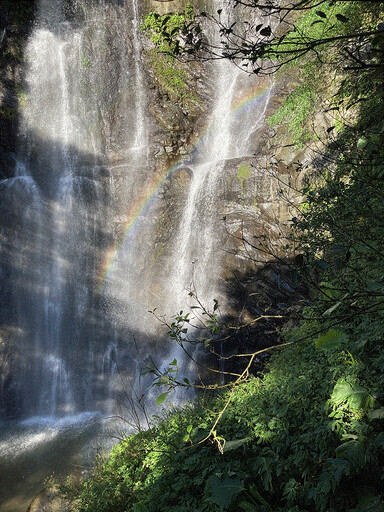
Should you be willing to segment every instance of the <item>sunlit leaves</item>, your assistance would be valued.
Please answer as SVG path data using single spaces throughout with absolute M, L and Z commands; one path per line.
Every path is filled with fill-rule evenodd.
M 373 405 L 374 399 L 369 390 L 357 384 L 353 384 L 341 378 L 335 385 L 331 397 L 330 402 L 335 406 L 340 406 L 344 404 L 352 411 L 356 413 L 369 410 Z

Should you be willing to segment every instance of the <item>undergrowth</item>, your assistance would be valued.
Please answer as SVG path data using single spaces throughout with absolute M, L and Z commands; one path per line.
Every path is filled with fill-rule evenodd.
M 78 511 L 118 512 L 129 511 L 152 512 L 169 511 L 176 512 L 228 510 L 248 511 L 365 510 L 380 502 L 381 469 L 384 444 L 381 417 L 368 417 L 377 405 L 375 383 L 368 363 L 346 349 L 328 350 L 316 348 L 313 341 L 305 341 L 292 346 L 273 358 L 263 378 L 252 378 L 246 383 L 213 399 L 200 399 L 197 404 L 165 412 L 155 427 L 130 437 L 115 447 L 107 459 L 98 461 L 94 478 L 85 482 L 78 496 Z M 210 427 L 228 399 L 228 393 L 232 393 L 230 406 L 221 418 L 219 427 L 222 450 L 210 440 L 203 441 Z

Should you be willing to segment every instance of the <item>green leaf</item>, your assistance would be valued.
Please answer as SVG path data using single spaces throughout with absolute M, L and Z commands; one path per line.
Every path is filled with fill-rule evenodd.
M 353 464 L 356 468 L 360 468 L 364 465 L 366 458 L 366 450 L 363 443 L 358 440 L 351 440 L 342 444 L 336 448 L 336 456 L 349 462 Z
M 244 490 L 244 486 L 238 477 L 235 478 L 231 477 L 220 478 L 219 476 L 215 475 L 211 475 L 207 481 L 206 487 L 206 491 L 209 496 L 210 501 L 219 506 L 221 510 L 228 508 L 231 504 L 235 496 Z
M 357 148 L 360 149 L 360 150 L 365 148 L 368 143 L 368 139 L 364 136 L 363 136 L 359 138 L 357 142 Z
M 367 282 L 367 289 L 371 291 L 378 292 L 382 292 L 384 288 L 384 283 L 380 282 L 372 281 L 372 280 Z
M 370 412 L 369 414 L 369 418 L 372 419 L 380 419 L 384 418 L 384 408 L 380 408 Z
M 148 512 L 148 507 L 142 502 L 138 502 L 140 503 L 135 503 L 132 508 L 132 512 Z
M 335 405 L 339 405 L 345 401 L 347 400 L 347 399 L 353 391 L 353 389 L 351 385 L 347 382 L 343 380 L 339 381 L 338 381 L 334 387 L 331 399 L 335 404 Z
M 323 314 L 323 316 L 328 316 L 336 310 L 342 303 L 343 302 L 339 301 L 325 311 Z
M 239 507 L 246 512 L 257 512 L 259 509 L 256 508 L 255 505 L 249 502 L 244 500 L 239 503 Z
M 341 347 L 341 345 L 345 344 L 348 340 L 348 339 L 345 333 L 339 330 L 331 329 L 325 333 L 319 336 L 315 343 L 316 348 L 323 350 L 334 350 Z M 337 305 L 331 307 L 330 309 L 334 308 L 335 310 Z
M 148 512 L 148 509 L 146 505 L 142 502 L 137 502 L 139 503 L 134 504 L 132 508 L 132 512 Z
M 223 453 L 236 449 L 241 446 L 242 446 L 251 440 L 250 436 L 245 438 L 239 439 L 238 440 L 228 441 L 226 442 L 223 449 Z
M 168 391 L 159 395 L 156 400 L 156 405 L 158 406 L 162 404 L 166 399 L 170 391 Z
M 353 386 L 349 383 L 343 380 L 341 380 L 336 383 L 331 397 L 331 401 L 336 405 L 340 405 L 345 402 L 351 411 L 357 412 L 366 410 L 373 406 L 374 400 L 373 396 L 369 393 L 367 389 L 357 385 Z
M 208 436 L 210 432 L 209 431 L 206 427 L 200 426 L 201 427 L 197 427 L 191 432 L 190 436 L 192 439 L 194 443 L 198 443 L 204 439 Z

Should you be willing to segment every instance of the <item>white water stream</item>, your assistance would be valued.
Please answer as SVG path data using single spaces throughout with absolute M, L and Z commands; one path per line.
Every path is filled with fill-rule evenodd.
M 215 94 L 206 134 L 200 142 L 192 160 L 183 162 L 191 170 L 192 177 L 187 200 L 179 227 L 172 259 L 175 263 L 175 270 L 170 280 L 170 299 L 166 309 L 177 312 L 188 299 L 188 292 L 193 291 L 206 309 L 212 309 L 214 299 L 218 300 L 225 310 L 225 297 L 220 289 L 221 264 L 224 254 L 222 248 L 224 233 L 223 217 L 226 213 L 220 204 L 220 181 L 223 177 L 225 166 L 229 160 L 252 156 L 252 134 L 262 126 L 271 94 L 271 87 L 261 101 L 245 111 L 238 111 L 234 106 L 236 99 L 257 82 L 258 77 L 246 75 L 243 70 L 223 58 L 214 63 L 213 73 L 215 78 L 214 89 Z M 216 12 L 221 9 L 221 18 L 230 20 L 233 12 L 230 2 L 218 0 L 213 4 Z M 212 46 L 218 46 L 221 42 L 216 30 L 210 34 Z M 227 21 L 229 27 L 232 21 Z

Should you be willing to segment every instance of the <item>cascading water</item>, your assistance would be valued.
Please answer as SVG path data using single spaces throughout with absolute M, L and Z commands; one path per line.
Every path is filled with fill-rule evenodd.
M 246 90 L 252 88 L 259 79 L 254 76 L 248 76 L 239 67 L 224 59 L 220 59 L 214 63 L 215 95 L 206 133 L 190 157 L 181 162 L 180 166 L 189 168 L 192 176 L 187 201 L 179 226 L 174 251 L 170 260 L 176 262 L 170 280 L 170 300 L 167 304 L 167 309 L 177 311 L 186 301 L 189 291 L 196 293 L 199 300 L 206 308 L 210 309 L 215 298 L 225 307 L 225 298 L 220 289 L 222 250 L 222 243 L 225 237 L 223 218 L 226 212 L 220 204 L 220 189 L 226 163 L 231 160 L 252 156 L 252 135 L 262 126 L 272 89 L 268 87 L 268 93 L 251 108 L 239 112 L 235 107 L 236 98 L 241 96 Z M 227 26 L 231 25 L 234 11 L 229 2 L 215 2 L 215 12 L 219 12 L 222 19 L 227 17 Z M 220 42 L 216 29 L 210 37 L 212 46 L 219 46 Z
M 137 362 L 131 360 L 129 339 L 121 356 L 121 327 L 118 335 L 115 320 L 121 310 L 126 324 L 131 328 L 126 303 L 135 292 L 117 297 L 100 288 L 100 279 L 103 256 L 115 236 L 111 213 L 114 207 L 116 187 L 111 175 L 124 174 L 124 199 L 119 198 L 122 210 L 128 211 L 136 190 L 145 185 L 148 148 L 144 75 L 140 59 L 139 18 L 137 1 L 119 2 L 84 0 L 70 3 L 65 0 L 39 0 L 36 21 L 26 48 L 26 96 L 21 107 L 20 140 L 15 177 L 1 181 L 2 209 L 6 215 L 2 267 L 7 282 L 2 284 L 9 302 L 6 324 L 12 343 L 9 375 L 1 381 L 0 408 L 6 417 L 2 430 L 7 433 L 0 443 L 0 473 L 6 488 L 0 490 L 0 510 L 20 510 L 24 505 L 5 499 L 19 492 L 18 481 L 29 480 L 44 448 L 44 467 L 52 473 L 51 457 L 60 458 L 60 452 L 69 465 L 77 456 L 85 437 L 98 431 L 99 413 L 85 411 L 98 411 L 107 415 L 116 411 L 116 398 L 129 396 L 130 390 L 123 388 L 137 378 Z M 138 283 L 129 267 L 125 271 L 123 287 L 131 288 Z M 137 245 L 130 249 L 124 264 L 133 262 L 140 252 Z M 120 379 L 119 357 L 123 357 L 126 382 Z M 14 423 L 13 417 L 33 417 L 37 419 Z M 9 458 L 10 447 L 18 445 L 14 458 Z M 118 290 L 123 283 L 116 277 Z
M 19 151 L 15 177 L 1 183 L 5 208 L 12 216 L 7 245 L 7 269 L 10 277 L 11 321 L 17 328 L 15 347 L 18 360 L 8 385 L 13 393 L 5 405 L 6 414 L 57 416 L 100 406 L 107 393 L 101 383 L 104 355 L 114 331 L 96 285 L 103 251 L 110 238 L 110 185 L 106 144 L 113 145 L 114 134 L 108 132 L 107 123 L 119 94 L 131 107 L 130 118 L 135 120 L 133 134 L 125 117 L 118 127 L 127 142 L 127 155 L 131 147 L 135 149 L 132 166 L 142 157 L 142 147 L 137 151 L 137 140 L 145 144 L 143 115 L 144 103 L 138 60 L 139 51 L 137 36 L 134 42 L 134 67 L 129 59 L 124 26 L 128 8 L 122 13 L 107 2 L 94 3 L 84 1 L 74 20 L 67 20 L 64 0 L 40 0 L 35 27 L 26 48 L 27 71 L 26 75 L 27 95 L 22 110 Z M 110 31 L 123 39 L 120 49 L 111 48 Z M 117 51 L 113 64 L 124 72 L 110 73 L 108 54 Z M 124 89 L 130 80 L 133 92 L 138 91 L 137 98 L 128 97 Z M 138 18 L 136 3 L 134 19 Z
M 100 219 L 88 206 L 87 201 L 96 199 L 101 185 L 90 176 L 81 176 L 78 171 L 78 153 L 85 150 L 84 132 L 76 115 L 79 100 L 70 89 L 79 85 L 69 76 L 71 64 L 81 51 L 82 35 L 72 31 L 63 18 L 61 2 L 44 0 L 39 5 L 37 26 L 26 50 L 29 70 L 27 74 L 28 96 L 22 118 L 20 159 L 22 163 L 20 179 L 29 179 L 38 192 L 37 198 L 27 215 L 34 221 L 34 228 L 23 230 L 23 244 L 28 246 L 29 254 L 15 271 L 18 287 L 14 287 L 14 302 L 18 304 L 17 321 L 22 330 L 20 343 L 28 350 L 32 361 L 24 365 L 23 389 L 28 392 L 22 397 L 20 407 L 29 414 L 52 415 L 73 412 L 78 406 L 74 400 L 75 391 L 85 385 L 75 374 L 68 350 L 69 345 L 80 343 L 80 321 L 89 298 L 89 278 L 92 265 L 88 244 L 92 243 Z M 28 293 L 23 293 L 21 287 L 28 287 Z M 25 215 L 21 212 L 22 223 Z
M 168 262 L 162 270 L 153 265 L 154 252 L 153 243 L 161 200 L 143 209 L 140 199 L 158 180 L 151 148 L 147 82 L 139 32 L 139 12 L 137 0 L 122 2 L 79 0 L 68 15 L 68 3 L 63 0 L 40 0 L 36 23 L 26 50 L 28 66 L 26 78 L 28 94 L 22 109 L 17 175 L 0 183 L 8 209 L 17 211 L 8 240 L 8 268 L 11 274 L 12 323 L 17 327 L 16 345 L 19 353 L 16 398 L 8 401 L 8 411 L 44 415 L 66 414 L 101 406 L 103 395 L 111 386 L 105 384 L 105 358 L 110 346 L 124 340 L 127 350 L 138 342 L 144 344 L 156 338 L 159 325 L 148 318 L 147 310 L 160 305 L 162 313 L 173 314 L 185 303 L 191 285 L 208 308 L 214 298 L 224 301 L 218 285 L 222 270 L 220 248 L 225 233 L 221 218 L 225 213 L 219 193 L 226 163 L 252 154 L 252 135 L 262 122 L 269 94 L 251 108 L 239 111 L 234 108 L 235 99 L 252 86 L 258 78 L 246 76 L 240 69 L 221 59 L 214 64 L 214 96 L 205 135 L 179 166 L 188 168 L 191 177 L 186 200 L 174 233 L 169 236 Z M 137 366 L 136 355 L 130 354 L 132 370 Z M 229 16 L 231 10 L 217 4 L 223 10 L 221 16 Z M 209 35 L 214 44 L 218 44 L 217 36 Z M 154 349 L 165 354 L 166 350 L 158 346 Z M 108 245 L 112 256 L 104 256 Z

